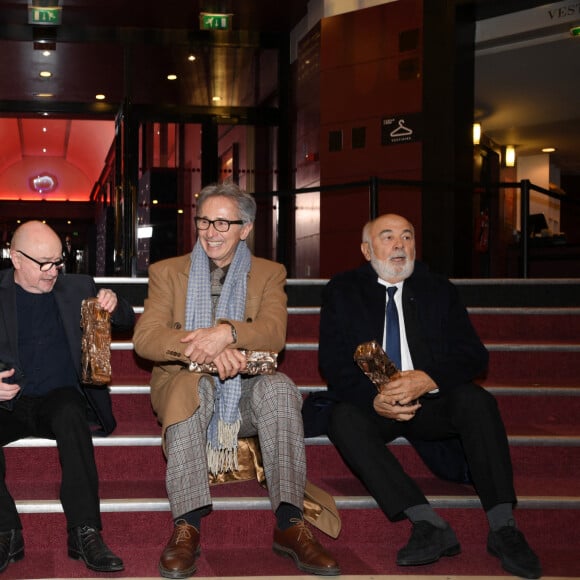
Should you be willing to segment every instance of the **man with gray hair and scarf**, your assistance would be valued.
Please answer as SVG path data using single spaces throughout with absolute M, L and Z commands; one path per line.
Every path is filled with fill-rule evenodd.
M 186 578 L 195 572 L 200 548 L 201 520 L 212 508 L 208 476 L 230 472 L 237 468 L 237 444 L 239 438 L 258 435 L 270 500 L 276 519 L 273 548 L 276 553 L 292 558 L 300 570 L 313 574 L 338 575 L 340 570 L 335 560 L 320 544 L 305 524 L 302 510 L 306 480 L 306 464 L 301 410 L 302 400 L 296 385 L 283 373 L 247 376 L 245 351 L 281 351 L 285 345 L 287 317 L 285 286 L 286 272 L 282 265 L 253 256 L 245 243 L 252 230 L 256 212 L 255 199 L 232 183 L 207 186 L 199 193 L 195 222 L 199 239 L 190 254 L 162 261 L 150 266 L 148 296 L 133 339 L 137 354 L 155 362 L 151 380 L 152 405 L 162 425 L 164 449 L 167 457 L 166 486 L 174 522 L 173 532 L 159 562 L 160 574 L 167 578 Z M 188 362 L 199 365 L 213 363 L 217 371 L 215 375 L 188 372 Z

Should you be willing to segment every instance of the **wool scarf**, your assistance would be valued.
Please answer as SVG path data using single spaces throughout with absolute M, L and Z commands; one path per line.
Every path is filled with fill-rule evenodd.
M 251 264 L 251 254 L 244 240 L 238 243 L 232 262 L 231 261 L 214 316 L 212 308 L 209 258 L 199 242 L 193 247 L 186 302 L 185 321 L 187 330 L 212 327 L 217 319 L 243 320 L 245 309 L 247 286 L 247 277 Z M 241 422 L 239 405 L 242 378 L 238 375 L 222 382 L 217 376 L 212 377 L 215 385 L 214 412 L 208 427 L 207 438 L 207 454 L 209 473 L 216 474 L 238 469 L 237 454 L 237 438 Z

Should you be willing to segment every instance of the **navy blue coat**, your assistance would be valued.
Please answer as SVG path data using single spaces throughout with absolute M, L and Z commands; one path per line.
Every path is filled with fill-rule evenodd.
M 456 288 L 447 278 L 431 273 L 425 264 L 416 261 L 413 274 L 403 283 L 402 298 L 406 335 L 414 368 L 425 372 L 436 382 L 441 392 L 472 382 L 485 373 L 488 362 L 488 353 L 476 333 Z M 352 403 L 374 414 L 373 401 L 377 389 L 354 362 L 353 355 L 357 346 L 364 342 L 375 340 L 382 345 L 385 316 L 386 288 L 377 282 L 377 275 L 369 262 L 356 269 L 336 275 L 324 288 L 320 323 L 319 364 L 321 372 L 328 385 L 328 398 Z M 458 439 L 444 442 L 412 442 L 425 461 L 436 474 L 448 479 L 465 480 L 466 467 Z M 306 431 L 310 434 L 323 430 L 321 420 L 314 428 L 309 422 L 325 415 L 312 410 L 317 404 L 315 398 L 305 406 Z

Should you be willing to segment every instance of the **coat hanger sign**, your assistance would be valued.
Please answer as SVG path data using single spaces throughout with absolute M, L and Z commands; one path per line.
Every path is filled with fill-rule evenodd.
M 382 145 L 398 144 L 419 141 L 419 114 L 412 113 L 393 117 L 382 118 Z

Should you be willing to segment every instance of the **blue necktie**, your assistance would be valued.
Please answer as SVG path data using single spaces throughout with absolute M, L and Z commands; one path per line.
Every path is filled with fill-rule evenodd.
M 398 312 L 394 297 L 397 290 L 397 286 L 387 287 L 388 300 L 386 309 L 387 329 L 386 346 L 387 354 L 399 370 L 401 370 L 401 355 L 400 332 Z

